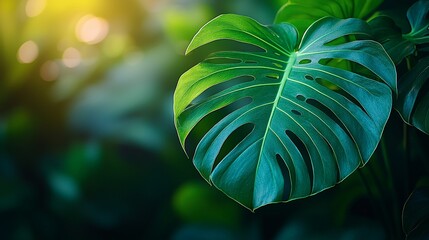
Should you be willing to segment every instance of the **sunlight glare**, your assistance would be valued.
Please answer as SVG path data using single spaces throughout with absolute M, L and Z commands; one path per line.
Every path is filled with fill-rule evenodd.
M 22 44 L 19 49 L 17 55 L 18 61 L 21 63 L 31 63 L 37 58 L 39 54 L 39 50 L 38 46 L 35 42 L 30 40 Z
M 73 68 L 78 66 L 81 62 L 81 55 L 79 51 L 77 49 L 70 47 L 65 50 L 63 54 L 63 58 L 62 60 L 64 65 L 69 68 Z
M 46 5 L 46 0 L 28 0 L 25 8 L 26 14 L 29 17 L 35 17 L 42 13 Z
M 93 16 L 94 15 L 86 15 L 81 18 L 77 23 L 75 31 L 76 35 L 79 40 L 88 44 L 95 44 L 100 42 L 105 39 L 109 31 L 109 23 L 105 19 Z

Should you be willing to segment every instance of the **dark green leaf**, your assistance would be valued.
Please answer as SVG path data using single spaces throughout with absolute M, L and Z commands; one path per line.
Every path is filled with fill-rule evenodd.
M 405 74 L 399 81 L 399 95 L 395 107 L 401 115 L 404 121 L 416 127 L 429 135 L 429 94 L 428 87 L 424 87 L 429 83 L 429 57 L 425 57 L 418 62 L 415 67 Z
M 327 16 L 341 18 L 360 18 L 362 19 L 366 17 L 378 7 L 384 0 L 373 0 L 369 1 L 365 0 L 305 0 L 307 1 L 299 0 L 288 0 L 279 11 L 276 16 L 275 23 L 286 22 L 293 24 L 298 30 L 301 36 L 307 28 L 314 22 L 319 19 Z
M 374 35 L 377 40 L 382 43 L 385 48 L 396 64 L 399 64 L 405 57 L 414 53 L 416 49 L 417 45 L 429 43 L 429 38 L 428 34 L 429 22 L 427 16 L 429 9 L 429 0 L 420 0 L 410 7 L 410 8 L 407 12 L 407 16 L 411 31 L 405 34 L 406 29 L 400 29 L 392 19 L 399 16 L 390 16 L 381 14 L 381 15 L 371 20 L 370 24 L 374 31 Z
M 182 185 L 175 194 L 173 200 L 173 206 L 180 217 L 187 222 L 196 223 L 213 224 L 217 226 L 227 226 L 234 227 L 239 221 L 239 209 L 223 195 L 213 189 L 208 189 L 203 183 L 191 182 Z
M 402 218 L 403 224 L 403 229 L 407 236 L 407 239 L 429 239 L 429 188 L 419 188 L 414 191 L 409 197 L 406 202 L 404 206 Z
M 409 39 L 404 38 L 401 30 L 390 17 L 386 16 L 380 16 L 371 20 L 369 23 L 373 29 L 374 36 L 383 46 L 391 57 L 395 64 L 399 64 L 405 57 L 414 53 L 416 48 L 415 44 L 408 40 Z
M 175 123 L 181 143 L 185 149 L 185 140 L 200 120 L 228 106 L 234 109 L 230 114 L 225 114 L 219 122 L 209 129 L 196 148 L 193 161 L 202 176 L 229 196 L 250 209 L 254 209 L 267 204 L 300 198 L 315 194 L 338 183 L 369 160 L 377 145 L 391 110 L 392 89 L 396 89 L 396 75 L 394 65 L 380 44 L 370 40 L 357 40 L 332 44 L 337 39 L 352 35 L 359 35 L 361 39 L 370 35 L 370 28 L 365 22 L 358 19 L 341 20 L 332 18 L 321 19 L 311 26 L 298 45 L 296 29 L 291 25 L 284 23 L 271 26 L 263 26 L 250 18 L 237 15 L 221 15 L 204 26 L 196 35 L 188 48 L 188 52 L 215 40 L 228 39 L 256 46 L 264 51 L 245 52 L 231 51 L 214 53 L 205 61 L 193 67 L 180 77 L 174 96 Z M 234 147 L 224 157 L 218 156 L 229 137 L 244 126 L 251 126 L 250 132 L 238 140 Z M 332 59 L 342 59 L 370 71 L 371 76 L 324 64 Z M 233 103 L 242 102 L 243 98 L 250 100 L 244 105 L 234 107 Z M 227 86 L 221 84 L 242 80 Z M 211 90 L 216 93 L 207 96 Z

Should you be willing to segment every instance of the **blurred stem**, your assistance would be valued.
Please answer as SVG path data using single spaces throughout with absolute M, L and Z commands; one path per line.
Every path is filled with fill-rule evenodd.
M 411 60 L 410 56 L 407 56 L 406 59 L 406 63 L 408 71 L 411 70 L 412 66 L 411 67 L 412 63 L 411 65 Z
M 381 152 L 381 154 L 383 159 L 384 167 L 386 171 L 388 187 L 390 195 L 389 197 L 389 194 L 384 194 L 388 201 L 391 197 L 392 207 L 393 222 L 396 232 L 397 230 L 397 234 L 401 234 L 402 228 L 401 215 L 402 207 L 399 206 L 398 199 L 398 195 L 394 185 L 394 178 L 392 173 L 392 169 L 388 153 L 388 149 L 385 138 L 383 135 L 380 142 Z
M 405 180 L 404 187 L 405 187 L 404 191 L 408 197 L 408 164 L 410 160 L 410 150 L 409 152 L 410 146 L 410 141 L 409 135 L 410 129 L 408 125 L 404 121 L 403 126 L 403 143 L 402 141 L 403 146 L 404 156 L 404 160 L 402 166 L 402 171 L 404 175 L 403 179 Z
M 362 180 L 370 198 L 372 199 L 372 203 L 376 214 L 378 214 L 381 222 L 389 235 L 389 239 L 394 239 L 402 235 L 402 227 L 401 216 L 402 206 L 399 205 L 398 196 L 395 186 L 393 171 L 389 156 L 388 145 L 386 142 L 385 136 L 383 136 L 380 141 L 380 145 L 377 149 L 378 154 L 375 155 L 376 159 L 369 164 L 363 169 L 367 172 L 359 171 Z M 385 171 L 380 171 L 382 169 Z
M 388 152 L 384 136 L 381 139 L 380 143 L 382 156 L 385 169 L 387 174 L 388 182 L 389 186 L 388 186 L 394 193 L 393 181 L 393 177 L 390 163 L 389 159 Z
M 374 193 L 372 189 L 371 190 L 371 185 L 375 185 L 368 182 L 371 177 L 373 182 L 376 181 L 371 170 L 365 175 L 369 175 L 372 177 L 365 176 L 363 169 L 359 169 L 358 171 L 361 179 L 364 185 L 370 200 L 374 213 L 378 215 L 382 225 L 383 225 L 387 232 L 387 233 L 391 235 L 388 237 L 391 237 L 395 235 L 393 227 L 390 223 L 389 219 L 389 214 L 387 209 L 385 205 L 380 197 L 378 197 L 382 195 L 379 188 L 378 184 L 374 184 L 378 187 L 376 187 L 378 194 Z M 369 166 L 365 167 L 369 169 Z

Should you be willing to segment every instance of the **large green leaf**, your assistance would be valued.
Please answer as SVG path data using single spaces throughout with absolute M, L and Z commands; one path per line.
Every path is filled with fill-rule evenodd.
M 247 17 L 227 14 L 219 16 L 208 23 L 198 32 L 188 47 L 188 52 L 215 40 L 226 39 L 258 46 L 263 51 L 230 51 L 213 53 L 207 60 L 198 64 L 183 74 L 179 80 L 174 97 L 175 123 L 181 144 L 185 149 L 185 140 L 200 120 L 212 117 L 214 112 L 221 114 L 218 110 L 229 107 L 234 109 L 208 130 L 196 148 L 193 160 L 195 166 L 203 177 L 229 196 L 250 209 L 254 209 L 270 203 L 285 201 L 309 196 L 330 187 L 343 180 L 357 168 L 367 162 L 377 145 L 391 110 L 392 98 L 392 89 L 396 89 L 396 74 L 394 64 L 379 43 L 371 40 L 357 40 L 336 45 L 331 43 L 337 39 L 352 35 L 364 37 L 371 31 L 366 23 L 358 19 L 341 20 L 332 18 L 324 18 L 314 23 L 308 30 L 298 45 L 296 28 L 286 23 L 266 27 Z M 343 69 L 325 65 L 326 60 L 343 59 L 363 66 L 384 82 Z M 240 127 L 252 125 L 252 131 L 241 139 L 235 139 L 238 143 L 222 159 L 218 159 L 223 145 Z M 251 99 L 243 107 L 242 99 Z
M 306 29 L 314 22 L 320 18 L 328 16 L 340 18 L 358 18 L 362 19 L 366 17 L 378 7 L 384 0 L 306 0 L 288 0 L 278 12 L 275 19 L 275 23 L 286 22 L 293 24 L 298 30 L 300 34 L 303 34 Z
M 429 239 L 429 187 L 420 187 L 413 191 L 407 200 L 404 205 L 402 216 L 402 221 L 403 229 L 407 236 L 407 240 L 416 239 Z
M 427 85 L 429 84 L 429 56 L 419 60 L 415 67 L 405 74 L 399 81 L 399 94 L 397 102 L 395 103 L 395 107 L 401 115 L 404 121 L 414 126 L 429 135 L 429 90 Z
M 407 17 L 409 24 L 408 28 L 403 27 L 401 28 L 395 24 L 394 19 L 399 17 L 397 16 L 391 16 L 388 14 L 381 14 L 369 22 L 374 31 L 374 36 L 385 48 L 395 63 L 395 64 L 399 64 L 405 57 L 414 53 L 418 45 L 429 43 L 429 20 L 427 17 L 429 10 L 429 0 L 420 0 L 412 5 L 407 12 Z

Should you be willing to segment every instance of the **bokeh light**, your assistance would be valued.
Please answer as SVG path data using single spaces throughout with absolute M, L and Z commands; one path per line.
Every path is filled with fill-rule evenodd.
M 30 17 L 35 17 L 41 14 L 45 8 L 46 4 L 46 0 L 28 0 L 26 4 L 25 11 L 27 16 Z
M 109 23 L 105 19 L 93 16 L 94 15 L 85 15 L 77 23 L 75 31 L 76 35 L 79 40 L 88 44 L 96 44 L 100 42 L 105 39 L 109 32 Z
M 235 0 L 229 1 L 197 0 L 0 0 L 0 68 L 2 76 L 0 83 L 0 217 L 0 239 L 73 239 L 86 240 L 109 239 L 290 239 L 280 237 L 284 226 L 292 232 L 313 230 L 314 224 L 306 229 L 304 213 L 311 216 L 311 220 L 323 218 L 308 213 L 326 213 L 327 221 L 321 228 L 332 230 L 344 226 L 341 219 L 348 217 L 349 208 L 356 212 L 359 221 L 369 220 L 374 229 L 379 229 L 373 218 L 368 219 L 355 209 L 363 209 L 368 216 L 373 213 L 366 198 L 354 200 L 353 196 L 363 196 L 365 189 L 357 187 L 358 177 L 340 185 L 341 191 L 332 191 L 294 203 L 267 207 L 251 213 L 213 187 L 208 186 L 183 152 L 174 127 L 173 96 L 180 75 L 203 59 L 212 47 L 203 47 L 184 57 L 186 47 L 200 27 L 221 13 L 235 13 L 252 17 L 265 24 L 272 22 L 276 11 L 286 0 Z M 202 121 L 199 128 L 203 129 L 214 122 Z M 213 49 L 229 42 L 224 41 L 213 44 Z M 331 212 L 342 212 L 338 216 Z
M 81 62 L 82 60 L 81 53 L 75 48 L 69 47 L 71 48 L 68 48 L 64 51 L 62 60 L 64 65 L 69 68 L 73 68 L 78 66 Z
M 37 44 L 34 41 L 30 40 L 22 44 L 19 49 L 17 55 L 18 61 L 21 63 L 31 63 L 38 57 L 39 53 L 39 48 Z

